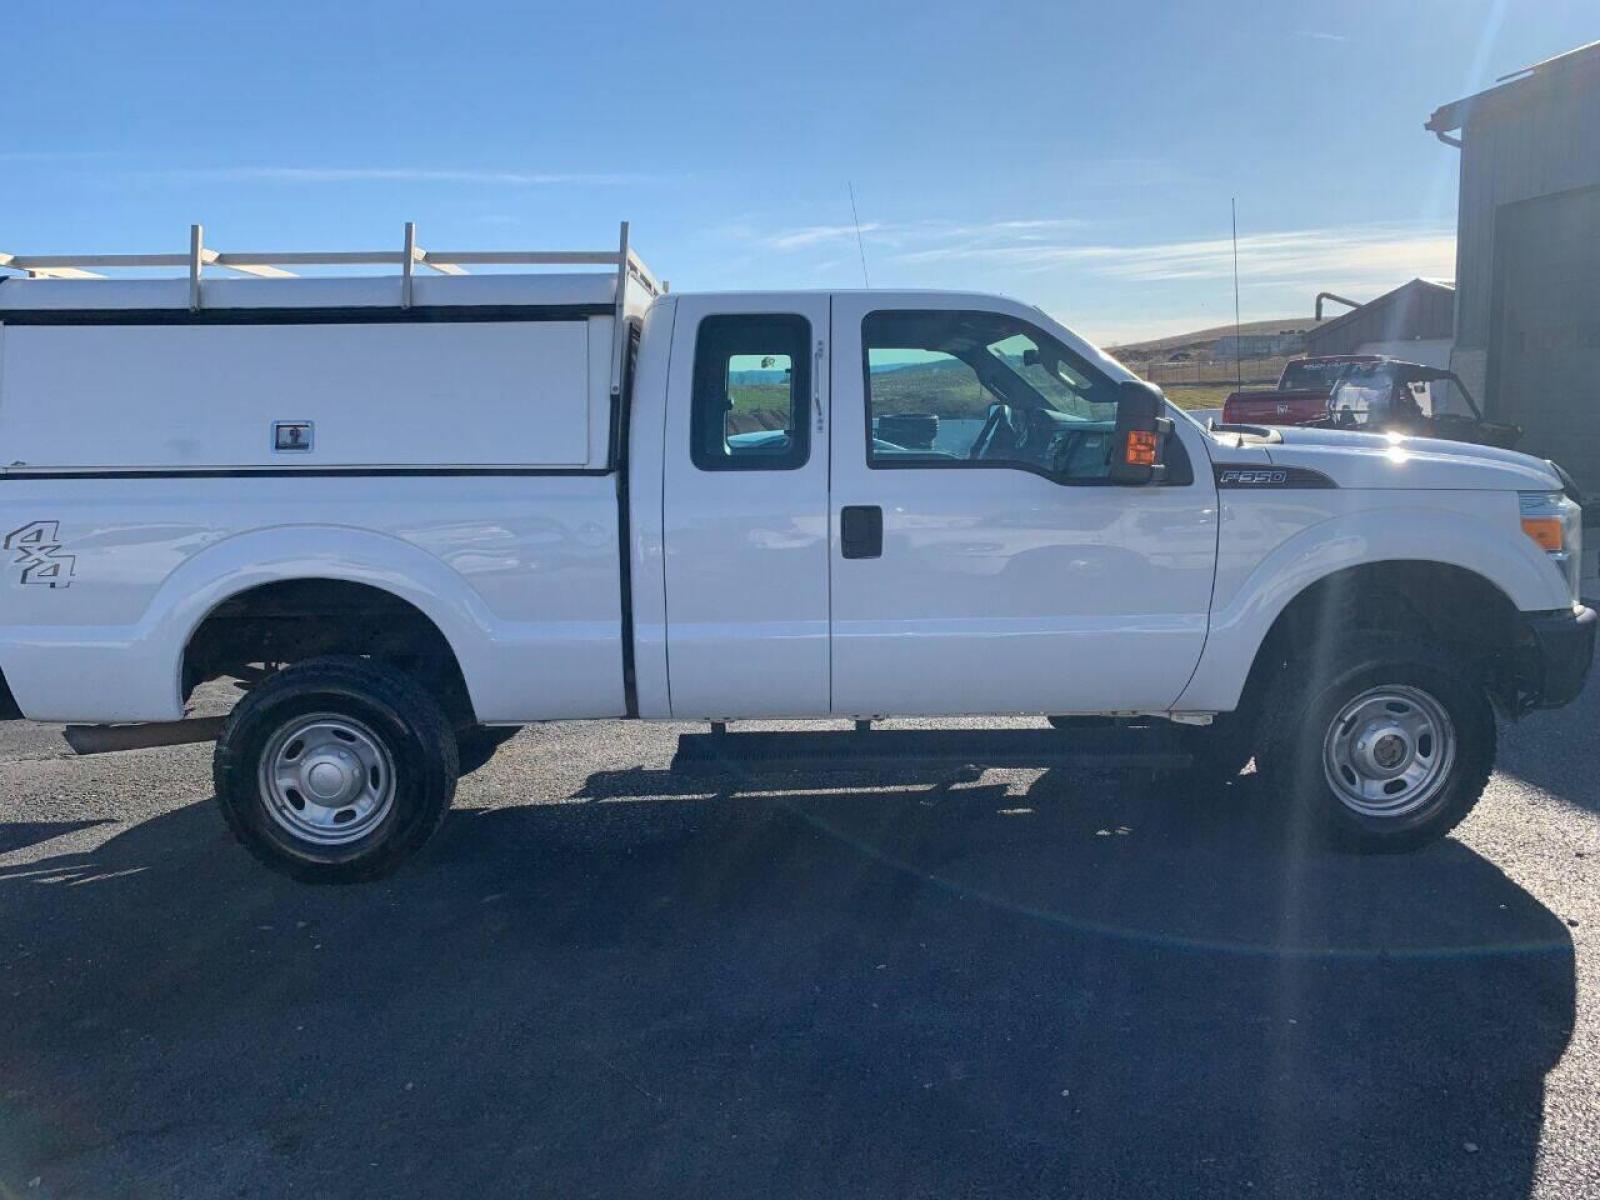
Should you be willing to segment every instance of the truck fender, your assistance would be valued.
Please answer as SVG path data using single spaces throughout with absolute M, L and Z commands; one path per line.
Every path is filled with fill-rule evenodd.
M 1482 519 L 1432 506 L 1425 508 L 1367 508 L 1304 527 L 1269 551 L 1211 614 L 1206 643 L 1193 677 L 1173 707 L 1180 711 L 1231 711 L 1238 703 L 1258 651 L 1277 618 L 1296 597 L 1317 582 L 1347 568 L 1385 562 L 1414 561 L 1436 563 L 1469 570 L 1500 590 L 1522 612 L 1559 608 L 1570 602 L 1557 572 L 1530 539 L 1516 535 L 1514 524 L 1505 537 L 1486 537 Z
M 471 695 L 475 671 L 493 637 L 494 617 L 476 591 L 444 562 L 402 539 L 369 530 L 327 525 L 294 525 L 254 531 L 227 538 L 187 560 L 168 576 L 151 601 L 143 623 L 149 643 L 167 663 L 167 679 L 176 703 L 181 705 L 181 668 L 184 649 L 206 616 L 229 598 L 264 584 L 299 579 L 330 579 L 372 585 L 413 605 L 439 629 L 461 666 Z
M 164 579 L 134 624 L 115 626 L 30 626 L 27 638 L 6 644 L 4 671 L 27 717 L 36 720 L 82 720 L 85 716 L 84 680 L 95 679 L 92 718 L 104 722 L 175 720 L 182 716 L 182 661 L 188 642 L 205 617 L 231 596 L 265 583 L 306 578 L 336 579 L 376 586 L 414 605 L 437 626 L 458 660 L 476 710 L 485 664 L 493 660 L 495 620 L 477 592 L 441 560 L 398 538 L 370 531 L 327 525 L 283 525 L 230 536 L 193 554 Z M 105 670 L 109 655 L 118 664 L 115 672 Z

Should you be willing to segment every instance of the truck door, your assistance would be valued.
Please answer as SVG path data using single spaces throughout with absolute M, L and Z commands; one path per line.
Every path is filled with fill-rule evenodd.
M 827 350 L 829 297 L 823 296 L 683 296 L 677 300 L 669 375 L 662 498 L 667 656 L 672 714 L 683 717 L 819 716 L 829 713 Z
M 1170 482 L 1124 487 L 1106 479 L 1120 385 L 1114 367 L 1031 309 L 979 298 L 839 294 L 833 308 L 832 615 L 833 710 L 838 715 L 1092 712 L 1165 709 L 1177 699 L 1196 665 L 1205 640 L 1216 553 L 1217 505 L 1210 465 L 1197 431 L 1180 429 L 1168 443 Z

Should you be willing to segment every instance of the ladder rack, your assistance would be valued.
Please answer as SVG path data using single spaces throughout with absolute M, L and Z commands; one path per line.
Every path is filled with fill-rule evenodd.
M 657 281 L 629 244 L 629 222 L 622 221 L 617 249 L 597 251 L 427 251 L 417 244 L 415 222 L 405 223 L 402 246 L 396 250 L 318 252 L 223 252 L 205 246 L 203 226 L 191 225 L 187 254 L 117 254 L 15 255 L 0 252 L 0 279 L 7 270 L 35 279 L 106 279 L 91 269 L 187 268 L 190 312 L 202 310 L 201 277 L 208 266 L 250 276 L 281 279 L 297 277 L 287 267 L 396 265 L 400 267 L 400 308 L 412 307 L 414 273 L 419 266 L 444 275 L 467 275 L 467 266 L 606 266 L 617 272 L 610 389 L 614 398 L 620 397 L 628 339 L 626 298 L 629 282 L 635 282 L 652 300 L 668 291 L 666 283 Z
M 405 223 L 402 246 L 391 251 L 225 252 L 205 246 L 203 225 L 191 225 L 188 253 L 27 255 L 0 254 L 0 269 L 22 273 L 30 278 L 102 279 L 107 277 L 91 269 L 187 268 L 190 282 L 190 308 L 197 311 L 201 305 L 200 281 L 207 266 L 247 275 L 268 278 L 293 278 L 296 274 L 287 267 L 399 265 L 402 284 L 401 307 L 411 306 L 413 274 L 419 265 L 440 274 L 464 275 L 468 266 L 532 265 L 541 266 L 606 266 L 618 269 L 618 299 L 630 278 L 654 298 L 666 290 L 629 246 L 628 222 L 623 221 L 617 250 L 593 251 L 427 251 L 417 244 L 415 222 Z

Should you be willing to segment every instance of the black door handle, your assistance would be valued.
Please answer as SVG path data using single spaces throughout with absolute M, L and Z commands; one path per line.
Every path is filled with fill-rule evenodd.
M 882 509 L 878 506 L 842 506 L 841 511 L 841 547 L 843 559 L 879 558 L 882 554 Z

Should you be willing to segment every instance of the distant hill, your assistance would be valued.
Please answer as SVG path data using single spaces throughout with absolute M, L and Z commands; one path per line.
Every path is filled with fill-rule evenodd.
M 1229 324 L 1141 342 L 1106 347 L 1109 353 L 1124 361 L 1160 361 L 1169 359 L 1175 354 L 1186 351 L 1192 356 L 1208 351 L 1218 339 L 1235 334 L 1235 325 Z M 1312 330 L 1320 323 L 1308 317 L 1286 317 L 1282 318 L 1241 323 L 1237 331 L 1246 335 Z
M 960 372 L 971 370 L 957 358 L 947 358 L 934 360 L 921 360 L 898 363 L 874 363 L 871 368 L 874 375 L 903 371 L 947 372 L 951 371 Z
M 729 384 L 751 386 L 785 384 L 790 372 L 786 369 L 762 369 L 760 370 L 746 370 L 729 372 Z
M 953 359 L 884 364 L 873 368 L 874 412 L 879 415 L 933 411 L 948 417 L 984 418 L 991 398 L 966 363 Z M 733 408 L 729 427 L 739 432 L 785 427 L 792 401 L 788 380 L 781 371 L 751 370 L 731 373 L 728 392 Z

